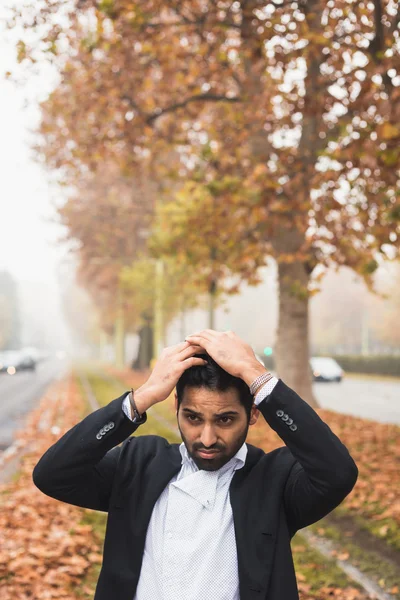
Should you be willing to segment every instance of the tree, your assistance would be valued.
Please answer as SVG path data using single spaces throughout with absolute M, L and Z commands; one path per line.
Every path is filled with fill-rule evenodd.
M 184 177 L 201 161 L 205 143 L 216 150 L 220 175 L 234 174 L 241 182 L 237 185 L 249 218 L 249 239 L 258 238 L 257 256 L 273 256 L 278 263 L 279 291 L 279 320 L 275 355 L 278 373 L 309 402 L 315 402 L 311 389 L 311 378 L 308 368 L 308 302 L 324 270 L 333 265 L 347 265 L 362 275 L 369 286 L 380 259 L 397 257 L 400 213 L 398 209 L 400 92 L 398 78 L 399 50 L 399 7 L 393 0 L 355 1 L 348 0 L 238 1 L 178 0 L 165 5 L 158 1 L 72 1 L 68 32 L 57 21 L 58 2 L 51 3 L 40 16 L 50 27 L 42 38 L 55 56 L 62 46 L 60 84 L 43 107 L 43 148 L 49 164 L 80 171 L 83 166 L 93 169 L 104 160 L 114 160 L 122 170 L 134 170 L 146 156 L 156 157 L 168 147 L 179 148 L 179 165 L 174 169 Z M 21 57 L 31 56 L 25 44 Z
M 86 174 L 75 187 L 68 200 L 59 210 L 61 221 L 66 226 L 68 239 L 73 239 L 76 243 L 73 249 L 79 256 L 78 280 L 89 292 L 93 301 L 99 310 L 101 325 L 106 334 L 120 333 L 119 346 L 123 347 L 123 329 L 136 330 L 141 320 L 141 309 L 133 303 L 131 298 L 124 294 L 120 282 L 120 278 L 123 268 L 132 264 L 137 254 L 144 247 L 141 232 L 145 229 L 149 211 L 152 206 L 146 206 L 146 200 L 152 200 L 149 191 L 152 183 L 133 182 L 131 178 L 125 177 L 111 165 L 104 165 L 102 171 Z
M 253 285 L 260 283 L 258 267 L 264 264 L 264 257 L 257 254 L 259 243 L 249 235 L 249 222 L 246 218 L 248 210 L 237 191 L 239 183 L 236 178 L 229 176 L 207 180 L 201 172 L 196 177 L 186 182 L 170 201 L 165 201 L 158 206 L 153 223 L 150 247 L 155 255 L 174 257 L 187 278 L 189 277 L 201 292 L 208 293 L 209 327 L 214 328 L 214 310 L 224 294 L 237 294 L 241 280 Z M 235 280 L 228 283 L 227 279 L 232 272 L 236 274 Z

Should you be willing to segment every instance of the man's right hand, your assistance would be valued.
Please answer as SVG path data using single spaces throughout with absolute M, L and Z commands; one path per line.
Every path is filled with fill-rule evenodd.
M 204 366 L 208 361 L 194 356 L 196 354 L 205 354 L 204 348 L 185 341 L 174 346 L 168 347 L 163 350 L 158 359 L 148 380 L 134 392 L 134 400 L 140 416 L 151 406 L 164 400 L 169 397 L 179 379 L 185 370 L 193 366 Z

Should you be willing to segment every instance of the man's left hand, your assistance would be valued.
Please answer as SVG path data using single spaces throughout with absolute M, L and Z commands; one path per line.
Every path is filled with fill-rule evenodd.
M 220 332 L 210 329 L 206 329 L 202 331 L 186 337 L 187 342 L 201 346 L 222 368 L 233 376 L 242 378 L 249 386 L 257 376 L 267 371 L 263 365 L 258 361 L 251 346 L 246 343 L 233 332 L 229 331 L 224 332 Z

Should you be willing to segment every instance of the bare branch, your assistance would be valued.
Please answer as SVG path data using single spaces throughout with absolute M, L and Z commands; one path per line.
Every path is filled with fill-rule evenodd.
M 237 102 L 241 102 L 241 98 L 237 97 L 227 97 L 223 95 L 206 93 L 202 94 L 198 94 L 180 102 L 174 104 L 170 106 L 163 109 L 156 110 L 152 115 L 148 116 L 146 120 L 147 124 L 150 124 L 160 117 L 170 112 L 173 112 L 180 108 L 182 108 L 193 102 L 229 102 L 233 103 Z

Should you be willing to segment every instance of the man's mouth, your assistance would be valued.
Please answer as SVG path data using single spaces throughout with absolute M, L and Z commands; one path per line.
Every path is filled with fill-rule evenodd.
M 201 457 L 206 458 L 211 458 L 216 455 L 219 454 L 220 451 L 212 451 L 198 450 L 197 452 Z

